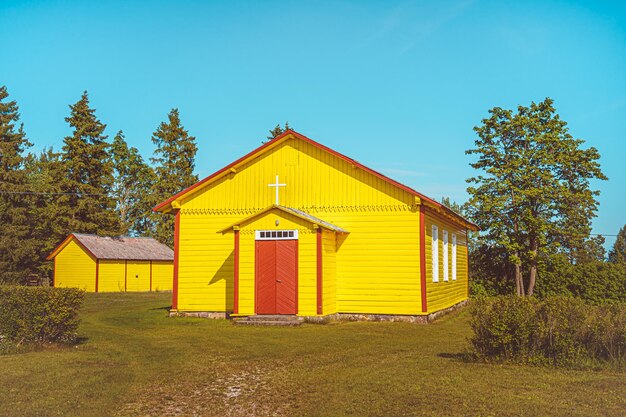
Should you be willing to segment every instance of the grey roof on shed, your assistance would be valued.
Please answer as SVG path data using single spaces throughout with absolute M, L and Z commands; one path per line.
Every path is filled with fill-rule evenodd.
M 74 233 L 73 236 L 94 256 L 98 259 L 121 260 L 173 261 L 174 257 L 174 253 L 172 249 L 152 238 L 138 237 L 104 237 L 93 235 Z

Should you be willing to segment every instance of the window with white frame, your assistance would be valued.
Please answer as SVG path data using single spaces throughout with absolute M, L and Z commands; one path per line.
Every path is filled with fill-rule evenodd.
M 439 282 L 439 257 L 438 228 L 436 225 L 432 225 L 432 245 L 431 249 L 432 255 L 432 282 Z
M 447 282 L 448 280 L 449 282 L 449 268 L 448 245 L 448 232 L 447 230 L 443 230 L 443 280 Z
M 298 230 L 255 230 L 255 240 L 289 240 L 298 239 Z
M 457 279 L 457 237 L 455 233 L 453 233 L 452 236 L 452 255 L 451 253 L 452 259 L 452 279 L 453 281 Z

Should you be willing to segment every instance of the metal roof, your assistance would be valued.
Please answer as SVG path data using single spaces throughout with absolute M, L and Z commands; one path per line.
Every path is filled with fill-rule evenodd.
M 348 233 L 348 231 L 340 227 L 323 220 L 303 211 L 294 208 L 283 206 L 276 206 L 276 208 L 279 208 L 285 211 L 308 220 L 313 223 L 317 224 L 322 227 L 340 233 Z
M 173 261 L 174 257 L 174 253 L 172 249 L 152 238 L 138 237 L 106 237 L 87 234 L 73 233 L 48 256 L 48 260 L 54 258 L 58 253 L 62 249 L 71 241 L 72 237 L 88 252 L 97 259 L 120 260 Z
M 323 228 L 339 233 L 349 233 L 347 230 L 323 220 L 303 211 L 294 208 L 273 204 L 260 211 L 242 219 L 219 231 L 223 233 L 233 228 L 249 221 L 271 210 L 277 209 L 300 218 L 313 224 L 315 224 Z

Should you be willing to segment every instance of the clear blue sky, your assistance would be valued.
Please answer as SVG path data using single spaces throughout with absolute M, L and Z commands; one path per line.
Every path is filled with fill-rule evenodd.
M 574 136 L 599 149 L 603 170 L 611 180 L 593 185 L 601 190 L 599 216 L 594 222 L 595 233 L 615 234 L 626 221 L 626 40 L 626 7 L 623 2 L 385 1 L 199 1 L 195 2 L 153 1 L 5 1 L 0 2 L 0 82 L 19 103 L 25 128 L 37 151 L 48 145 L 59 149 L 69 130 L 64 118 L 85 89 L 111 137 L 120 128 L 147 159 L 153 150 L 150 136 L 172 107 L 179 107 L 184 125 L 198 140 L 197 174 L 204 177 L 259 145 L 270 128 L 287 120 L 296 130 L 437 199 L 447 195 L 460 203 L 467 200 L 465 179 L 473 174 L 464 151 L 474 145 L 473 129 L 494 105 L 509 108 L 552 97 Z

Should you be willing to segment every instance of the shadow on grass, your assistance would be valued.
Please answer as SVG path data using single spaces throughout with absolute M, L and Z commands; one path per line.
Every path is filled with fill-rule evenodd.
M 151 308 L 150 311 L 154 311 L 163 310 L 168 311 L 172 309 L 171 305 L 169 306 L 161 307 Z
M 23 343 L 4 340 L 0 340 L 0 356 L 7 355 L 25 354 L 26 353 L 48 351 L 56 351 L 69 350 L 74 347 L 87 344 L 90 338 L 82 336 L 84 337 L 78 337 L 72 342 L 67 343 L 59 342 L 29 342 Z
M 462 352 L 460 353 L 438 353 L 437 356 L 442 358 L 451 359 L 460 362 L 472 362 L 476 361 L 472 354 L 466 352 Z
M 69 344 L 69 346 L 83 345 L 87 343 L 89 340 L 89 338 L 85 336 L 80 336 L 79 338 L 78 336 L 74 342 L 74 343 Z

